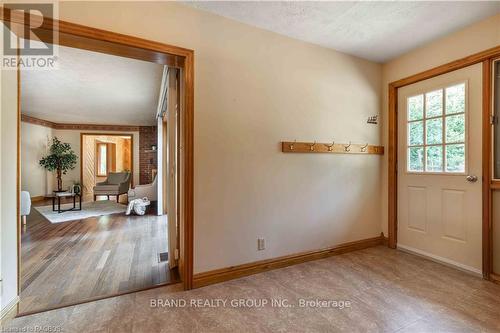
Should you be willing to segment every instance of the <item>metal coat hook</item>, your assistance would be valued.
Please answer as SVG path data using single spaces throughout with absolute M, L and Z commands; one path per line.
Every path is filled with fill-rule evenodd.
M 333 152 L 333 147 L 335 143 L 333 140 L 331 145 L 327 144 L 324 145 L 329 149 L 327 150 L 331 152 L 332 150 Z
M 366 152 L 368 145 L 368 144 L 367 142 L 364 146 L 360 147 L 360 151 L 362 152 Z
M 375 115 L 368 117 L 367 122 L 369 124 L 378 124 L 378 115 Z
M 310 151 L 314 151 L 314 148 L 316 144 L 316 141 L 314 141 L 314 143 L 310 145 Z
M 350 140 L 348 145 L 344 145 L 344 151 L 346 152 L 350 152 L 351 142 Z
M 295 141 L 291 144 L 290 145 L 290 150 L 294 150 L 294 146 L 296 142 L 296 140 L 293 140 Z

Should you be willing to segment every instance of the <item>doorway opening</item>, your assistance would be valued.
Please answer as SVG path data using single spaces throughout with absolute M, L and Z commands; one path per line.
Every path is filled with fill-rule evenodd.
M 158 170 L 163 173 L 163 164 L 158 165 L 157 156 L 162 160 L 167 146 L 158 147 L 157 125 L 163 123 L 163 113 L 177 114 L 177 93 L 172 94 L 163 74 L 176 70 L 156 64 L 67 47 L 60 47 L 58 71 L 37 72 L 21 69 L 20 81 L 22 121 L 21 130 L 22 177 L 21 190 L 29 197 L 38 190 L 39 200 L 33 203 L 33 209 L 26 213 L 21 236 L 21 289 L 19 307 L 21 315 L 85 301 L 179 282 L 178 263 L 178 225 L 175 219 L 167 223 L 166 211 L 159 211 L 157 203 L 165 201 L 158 187 L 163 187 L 163 179 L 157 179 Z M 109 132 L 91 131 L 96 121 L 95 114 L 103 114 L 98 118 L 101 125 L 110 127 Z M 29 171 L 45 176 L 52 184 L 51 190 L 43 189 L 43 183 Z M 164 113 L 157 112 L 165 104 L 162 95 L 170 95 Z M 68 104 L 76 104 L 74 111 L 60 112 Z M 50 86 L 39 88 L 43 82 L 53 82 Z M 127 127 L 134 129 L 129 132 L 118 131 Z M 63 81 L 62 77 L 72 77 L 71 82 Z M 128 107 L 130 98 L 135 101 L 133 107 Z M 45 167 L 49 162 L 55 166 L 50 168 Z M 87 91 L 83 99 L 80 90 Z M 176 191 L 166 195 L 176 197 Z M 147 88 L 138 91 L 137 85 Z M 77 59 L 79 66 L 72 66 Z M 96 73 L 88 75 L 94 68 Z M 76 117 L 80 122 L 74 123 Z
M 482 171 L 481 147 L 482 129 L 481 123 L 482 87 L 482 68 L 479 63 L 468 67 L 444 74 L 400 88 L 398 94 L 398 167 L 397 171 L 398 183 L 398 248 L 425 256 L 434 260 L 480 275 L 482 263 L 482 241 L 481 237 L 482 223 L 482 181 L 478 176 Z
M 181 189 L 179 195 L 180 206 L 178 228 L 179 247 L 178 251 L 178 266 L 179 278 L 182 282 L 185 289 L 192 289 L 193 275 L 193 130 L 194 119 L 193 104 L 194 97 L 193 80 L 193 51 L 186 49 L 102 30 L 45 18 L 41 20 L 35 16 L 26 18 L 25 14 L 12 12 L 4 8 L 3 22 L 8 24 L 12 32 L 21 38 L 32 38 L 23 34 L 23 26 L 33 21 L 43 22 L 38 30 L 47 32 L 47 37 L 55 30 L 59 37 L 57 43 L 61 46 L 151 62 L 179 70 L 179 79 L 181 90 L 179 106 L 180 118 L 180 124 L 179 128 L 183 151 L 178 166 L 182 178 L 178 179 Z M 129 288 L 119 288 L 117 292 L 113 294 L 91 296 L 79 301 L 67 301 L 64 297 L 60 305 L 32 311 L 37 312 L 113 296 L 134 291 Z M 108 131 L 107 126 L 94 123 L 92 130 Z M 21 267 L 21 237 L 19 237 L 18 266 Z M 167 257 L 161 251 L 156 259 L 162 263 Z M 18 276 L 18 293 L 21 294 L 22 285 L 20 273 Z M 20 172 L 18 172 L 18 194 L 21 190 Z M 45 35 L 41 34 L 40 40 L 48 42 L 53 41 L 49 37 L 45 41 Z M 22 89 L 20 80 L 18 80 L 18 91 L 22 97 Z M 18 224 L 19 235 L 21 235 L 22 228 L 19 217 Z M 18 150 L 18 165 L 21 166 L 20 159 L 20 150 Z M 19 125 L 21 120 L 21 107 L 19 107 Z M 52 126 L 64 126 L 59 123 Z M 136 290 L 145 290 L 143 286 Z M 161 282 L 153 287 L 161 286 Z M 43 233 L 42 227 L 38 232 Z M 104 252 L 102 258 L 107 257 Z M 153 216 L 157 217 L 156 210 Z
M 109 195 L 105 196 L 94 196 L 93 190 L 96 184 L 105 182 L 110 173 L 129 173 L 132 175 L 131 182 L 131 186 L 134 187 L 134 169 L 133 162 L 134 158 L 133 149 L 134 145 L 133 138 L 133 134 L 89 133 L 81 133 L 81 155 L 81 168 L 80 172 L 81 186 L 83 201 L 89 201 L 93 198 L 94 200 L 99 198 L 102 199 L 106 196 L 109 201 Z M 120 195 L 116 195 L 116 201 L 120 202 Z M 122 197 L 122 201 L 127 198 Z
M 500 55 L 500 48 L 498 46 L 466 57 L 390 83 L 388 89 L 388 231 L 388 246 L 395 249 L 398 245 L 399 223 L 399 194 L 398 173 L 401 157 L 398 151 L 401 146 L 399 131 L 403 130 L 398 126 L 399 113 L 403 112 L 399 106 L 399 93 L 404 87 L 478 64 L 481 68 L 481 105 L 474 107 L 482 113 L 480 119 L 481 135 L 475 137 L 476 143 L 476 148 L 480 147 L 481 153 L 479 157 L 481 164 L 481 172 L 469 175 L 466 180 L 473 183 L 477 176 L 477 181 L 481 180 L 481 218 L 478 222 L 481 226 L 481 269 L 483 278 L 490 280 L 500 280 L 492 271 L 493 264 L 492 259 L 493 248 L 492 243 L 492 234 L 493 194 L 500 187 L 493 174 L 493 123 L 496 119 L 493 106 L 494 68 L 494 62 Z

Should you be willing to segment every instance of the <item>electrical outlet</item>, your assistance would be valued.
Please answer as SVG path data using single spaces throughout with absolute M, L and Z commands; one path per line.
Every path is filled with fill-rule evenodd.
M 265 242 L 264 238 L 258 238 L 258 250 L 264 250 L 265 248 Z

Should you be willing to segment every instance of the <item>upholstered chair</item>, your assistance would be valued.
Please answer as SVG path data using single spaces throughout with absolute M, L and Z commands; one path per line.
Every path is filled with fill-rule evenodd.
M 108 174 L 106 181 L 97 183 L 93 188 L 94 200 L 95 201 L 97 196 L 107 196 L 109 200 L 109 196 L 116 196 L 116 201 L 119 202 L 119 196 L 127 193 L 130 187 L 131 178 L 131 174 L 128 172 L 119 172 L 115 173 L 113 172 Z
M 156 175 L 152 183 L 143 185 L 138 185 L 128 191 L 128 200 L 129 202 L 134 199 L 142 198 L 147 197 L 149 201 L 157 201 L 157 177 Z

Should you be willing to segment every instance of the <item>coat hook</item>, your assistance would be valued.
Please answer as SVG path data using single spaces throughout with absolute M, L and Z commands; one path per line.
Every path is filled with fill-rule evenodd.
M 331 151 L 329 152 L 333 151 L 333 147 L 335 143 L 333 140 L 331 145 L 327 144 L 324 145 L 327 147 L 328 147 L 328 151 Z
M 360 151 L 362 152 L 366 152 L 368 145 L 368 144 L 367 142 L 364 146 L 360 147 Z
M 348 145 L 344 145 L 344 151 L 346 152 L 350 152 L 351 142 L 350 140 Z
M 290 150 L 294 150 L 294 146 L 296 142 L 296 140 L 294 140 L 294 142 L 290 144 Z
M 378 115 L 375 115 L 368 117 L 367 122 L 369 124 L 378 124 Z
M 310 145 L 310 151 L 314 151 L 314 148 L 316 144 L 316 141 L 314 141 L 314 143 Z

